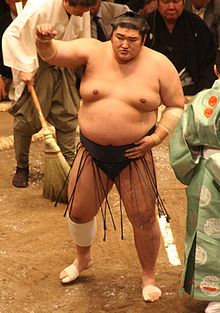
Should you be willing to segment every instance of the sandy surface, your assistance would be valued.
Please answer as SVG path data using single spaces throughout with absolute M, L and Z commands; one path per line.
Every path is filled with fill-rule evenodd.
M 181 299 L 178 294 L 182 270 L 182 266 L 173 266 L 169 263 L 162 239 L 156 272 L 158 284 L 163 293 L 162 299 L 154 303 L 148 304 L 143 301 L 141 293 L 141 274 L 133 240 L 132 230 L 124 213 L 124 240 L 120 240 L 120 231 L 118 199 L 115 189 L 112 190 L 110 199 L 117 228 L 115 232 L 108 216 L 107 242 L 103 242 L 103 228 L 101 214 L 98 215 L 98 232 L 93 246 L 94 266 L 83 273 L 75 283 L 67 285 L 61 285 L 59 278 L 59 272 L 73 261 L 75 251 L 66 224 L 66 220 L 63 216 L 65 205 L 60 203 L 56 208 L 53 202 L 42 198 L 42 194 L 44 163 L 44 142 L 35 142 L 31 144 L 30 165 L 30 183 L 27 189 L 18 189 L 12 186 L 11 181 L 15 168 L 14 149 L 0 151 L 0 166 L 1 170 L 0 181 L 0 290 L 1 297 L 0 304 L 0 313 L 97 313 L 107 312 L 116 313 L 188 313 L 203 313 L 207 303 L 195 300 L 186 295 Z M 157 172 L 159 190 L 171 217 L 171 225 L 177 249 L 182 264 L 183 264 L 185 219 L 185 199 L 184 186 L 177 182 L 169 165 L 167 142 L 154 149 Z M 0 137 L 12 135 L 12 120 L 8 113 L 0 112 Z

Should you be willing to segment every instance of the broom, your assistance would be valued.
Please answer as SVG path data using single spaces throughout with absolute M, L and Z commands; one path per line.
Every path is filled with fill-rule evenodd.
M 47 124 L 42 112 L 40 104 L 33 85 L 30 85 L 30 89 L 32 98 L 35 106 L 38 112 L 40 121 L 42 126 L 42 130 L 44 138 L 45 146 L 44 152 L 45 152 L 44 178 L 43 197 L 55 201 L 55 200 L 67 203 L 68 195 L 67 191 L 68 187 L 67 181 L 68 179 L 68 175 L 70 171 L 70 167 L 63 155 L 52 134 Z
M 40 104 L 33 85 L 29 85 L 30 89 L 32 98 L 35 106 L 38 112 L 40 121 L 42 126 L 42 130 L 45 143 L 45 153 L 44 178 L 43 197 L 58 202 L 58 201 L 67 203 L 68 199 L 68 184 L 67 184 L 70 167 L 66 160 L 62 154 L 60 149 L 55 140 L 50 130 L 47 125 L 46 121 L 43 115 Z M 22 2 L 16 2 L 15 4 L 18 16 L 23 10 Z

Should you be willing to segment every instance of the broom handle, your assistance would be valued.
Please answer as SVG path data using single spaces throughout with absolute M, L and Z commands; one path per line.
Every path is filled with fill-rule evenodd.
M 35 106 L 39 114 L 39 119 L 40 117 L 41 124 L 44 129 L 48 128 L 46 121 L 43 115 L 40 103 L 37 96 L 34 88 L 33 85 L 30 85 L 30 89 L 32 98 Z

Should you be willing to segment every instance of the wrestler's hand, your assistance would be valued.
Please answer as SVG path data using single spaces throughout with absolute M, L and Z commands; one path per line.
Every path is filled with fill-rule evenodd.
M 57 31 L 54 29 L 53 25 L 49 24 L 38 24 L 36 28 L 36 41 L 37 41 L 43 44 L 44 42 L 45 44 L 49 42 L 57 35 Z
M 147 151 L 151 150 L 155 145 L 155 143 L 154 139 L 150 136 L 146 136 L 136 142 L 135 143 L 136 146 L 132 148 L 126 150 L 124 156 L 125 154 L 125 157 L 132 159 L 140 158 L 144 156 L 145 155 Z

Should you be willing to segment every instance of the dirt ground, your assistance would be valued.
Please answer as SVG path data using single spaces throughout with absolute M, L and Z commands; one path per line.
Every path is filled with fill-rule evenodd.
M 59 278 L 59 272 L 72 262 L 75 253 L 63 214 L 66 206 L 62 203 L 55 207 L 53 202 L 42 198 L 42 194 L 44 163 L 44 145 L 42 141 L 32 143 L 30 158 L 30 183 L 27 189 L 18 189 L 12 186 L 11 181 L 15 167 L 14 149 L 0 151 L 0 207 L 1 211 L 0 218 L 0 313 L 102 313 L 106 312 L 117 313 L 203 313 L 207 303 L 193 299 L 186 294 L 181 299 L 178 294 L 182 269 L 182 266 L 170 266 L 162 238 L 156 273 L 157 281 L 163 293 L 161 300 L 150 304 L 145 303 L 142 298 L 141 289 L 140 268 L 134 247 L 132 230 L 124 213 L 124 240 L 120 240 L 120 231 L 118 198 L 115 189 L 111 193 L 111 202 L 117 230 L 114 230 L 109 217 L 108 222 L 107 241 L 103 242 L 103 229 L 101 215 L 98 215 L 98 232 L 93 246 L 94 266 L 86 271 L 73 284 L 61 285 Z M 154 150 L 157 172 L 159 190 L 171 217 L 171 226 L 180 259 L 183 264 L 185 220 L 186 206 L 184 188 L 175 178 L 169 164 L 167 141 Z M 0 111 L 0 139 L 12 134 L 12 120 L 8 113 Z

